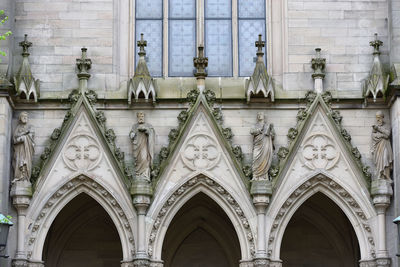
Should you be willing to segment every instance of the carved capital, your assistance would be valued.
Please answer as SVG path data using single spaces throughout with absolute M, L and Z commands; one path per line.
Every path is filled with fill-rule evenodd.
M 391 259 L 389 258 L 377 258 L 376 261 L 376 267 L 390 267 L 391 265 Z
M 134 259 L 133 261 L 133 265 L 131 266 L 136 267 L 149 267 L 150 265 L 150 261 L 149 259 L 145 259 L 139 258 L 141 259 Z
M 150 267 L 163 267 L 164 265 L 163 266 L 163 261 L 153 261 L 153 259 L 150 263 Z
M 269 259 L 262 257 L 256 257 L 254 260 L 253 266 L 256 267 L 268 267 L 269 265 Z
M 13 259 L 12 262 L 12 267 L 28 267 L 28 263 L 27 259 Z
M 371 186 L 371 194 L 373 197 L 373 202 L 379 213 L 380 212 L 385 212 L 386 208 L 390 205 L 390 199 L 393 194 L 393 190 L 390 181 L 385 179 L 377 179 L 372 181 Z
M 239 267 L 254 267 L 254 265 L 253 261 L 247 260 L 242 260 L 241 262 L 240 260 Z

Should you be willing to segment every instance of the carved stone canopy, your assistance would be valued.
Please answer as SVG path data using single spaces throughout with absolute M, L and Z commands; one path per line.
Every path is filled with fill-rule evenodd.
M 139 48 L 139 53 L 138 51 L 139 58 L 135 72 L 134 77 L 129 80 L 128 85 L 128 102 L 130 105 L 133 97 L 137 102 L 141 97 L 147 101 L 151 98 L 154 103 L 156 100 L 156 91 L 157 85 L 155 80 L 151 76 L 149 72 L 145 58 L 146 52 L 144 48 L 147 46 L 147 41 L 143 37 L 143 32 L 141 35 L 141 39 L 136 43 Z
M 268 74 L 263 58 L 264 54 L 262 50 L 266 42 L 262 41 L 262 36 L 260 33 L 258 40 L 254 43 L 257 48 L 257 60 L 255 68 L 253 74 L 250 79 L 246 81 L 246 87 L 245 85 L 246 90 L 247 102 L 249 102 L 252 96 L 261 95 L 266 99 L 269 95 L 272 101 L 274 101 L 274 88 L 273 84 L 272 79 Z
M 23 57 L 22 64 L 15 77 L 14 76 L 14 80 L 16 95 L 27 100 L 33 99 L 35 103 L 37 102 L 40 92 L 40 83 L 39 79 L 35 79 L 32 74 L 32 73 L 28 58 L 30 54 L 29 54 L 28 50 L 33 44 L 27 40 L 27 35 L 26 33 L 23 41 L 18 44 L 23 48 L 22 57 Z
M 375 32 L 375 40 L 370 42 L 370 46 L 374 47 L 373 58 L 373 64 L 368 77 L 365 81 L 364 86 L 364 97 L 366 101 L 368 97 L 372 97 L 374 102 L 375 102 L 378 97 L 384 97 L 386 92 L 389 80 L 389 76 L 385 73 L 381 62 L 379 57 L 381 53 L 378 48 L 383 45 L 383 41 L 378 40 L 378 36 Z

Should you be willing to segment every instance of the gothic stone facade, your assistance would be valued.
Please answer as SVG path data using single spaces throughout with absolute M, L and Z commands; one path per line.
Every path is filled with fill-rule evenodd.
M 400 0 L 265 0 L 265 33 L 252 50 L 258 58 L 253 76 L 241 77 L 239 71 L 240 45 L 238 41 L 238 0 L 230 1 L 232 12 L 232 77 L 207 77 L 207 61 L 200 52 L 195 61 L 195 77 L 169 77 L 168 6 L 180 1 L 163 1 L 161 77 L 151 77 L 144 53 L 151 54 L 151 38 L 137 42 L 135 0 L 0 0 L 1 6 L 10 17 L 1 30 L 14 32 L 1 46 L 7 54 L 0 64 L 2 77 L 0 88 L 0 207 L 2 213 L 12 215 L 15 224 L 11 229 L 6 250 L 10 259 L 0 259 L 0 266 L 101 266 L 186 266 L 191 263 L 214 262 L 212 266 L 286 266 L 304 266 L 398 266 L 398 238 L 393 219 L 399 215 L 400 169 L 400 98 Z M 249 133 L 261 111 L 275 130 L 273 155 L 267 178 L 252 180 L 253 136 Z M 31 179 L 15 181 L 13 133 L 22 112 L 27 112 L 34 133 L 35 150 Z M 136 175 L 130 133 L 138 112 L 144 112 L 146 122 L 154 127 L 154 155 L 151 159 L 151 182 Z M 371 136 L 377 113 L 384 115 L 384 126 L 391 130 L 390 140 L 393 151 L 390 179 L 381 176 L 376 170 Z M 196 2 L 196 47 L 204 45 L 204 0 Z M 114 231 L 118 242 L 104 241 L 98 247 L 90 242 L 98 235 L 108 238 Z M 120 248 L 115 262 L 109 260 L 116 246 Z M 308 255 L 314 255 L 317 261 L 307 262 Z M 211 254 L 201 254 L 216 245 Z M 99 261 L 84 263 L 88 257 Z M 230 263 L 219 263 L 221 257 Z M 250 41 L 258 41 L 258 33 Z M 115 229 L 100 232 L 95 229 Z M 82 238 L 73 239 L 77 232 Z

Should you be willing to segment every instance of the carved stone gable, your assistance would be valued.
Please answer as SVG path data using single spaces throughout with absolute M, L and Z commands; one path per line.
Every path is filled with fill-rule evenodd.
M 336 166 L 339 160 L 340 156 L 340 150 L 338 147 L 322 117 L 321 114 L 317 114 L 317 115 L 312 124 L 308 134 L 304 140 L 301 146 L 300 153 L 300 159 L 304 165 L 306 167 L 311 170 L 322 169 L 326 170 L 330 170 Z
M 63 159 L 66 165 L 73 171 L 89 171 L 96 167 L 101 160 L 102 156 L 100 146 L 97 140 L 96 136 L 93 135 L 93 131 L 90 126 L 88 122 L 88 118 L 86 116 L 82 115 L 76 123 L 76 128 L 73 130 L 72 135 L 68 141 L 62 154 Z

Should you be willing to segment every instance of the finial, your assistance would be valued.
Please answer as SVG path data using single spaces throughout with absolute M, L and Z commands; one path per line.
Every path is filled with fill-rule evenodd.
M 27 38 L 28 36 L 26 33 L 24 36 L 24 41 L 20 42 L 19 44 L 23 49 L 22 57 L 23 56 L 29 56 L 30 54 L 28 52 L 28 48 L 32 46 L 32 42 L 28 42 Z
M 87 57 L 87 48 L 83 47 L 84 48 L 81 48 L 82 53 L 81 58 L 77 59 L 76 60 L 76 64 L 79 71 L 78 76 L 81 80 L 81 78 L 86 78 L 86 79 L 90 78 L 90 74 L 87 72 L 91 67 L 92 62 L 90 58 L 89 60 Z
M 205 69 L 208 65 L 208 58 L 206 57 L 204 57 L 204 46 L 202 45 L 201 44 L 198 48 L 198 57 L 194 57 L 193 61 L 194 63 L 194 67 L 196 68 L 196 72 L 194 74 L 195 77 L 203 79 L 207 76 Z
M 378 39 L 378 34 L 376 33 L 373 35 L 375 36 L 375 40 L 370 42 L 370 46 L 374 47 L 374 50 L 373 55 L 380 55 L 381 52 L 379 50 L 380 46 L 384 45 L 383 44 L 383 42 L 379 40 Z
M 322 93 L 323 89 L 323 81 L 322 81 L 325 77 L 325 73 L 326 59 L 321 57 L 321 48 L 317 48 L 315 49 L 316 53 L 316 57 L 311 59 L 311 66 L 314 71 L 313 75 L 312 73 L 312 77 L 314 80 L 314 88 L 317 93 Z
M 144 34 L 142 32 L 141 34 L 141 38 L 138 42 L 137 40 L 137 45 L 140 49 L 140 51 L 138 53 L 139 56 L 145 56 L 146 54 L 146 52 L 144 48 L 145 47 L 147 46 L 147 41 L 143 39 Z
M 258 38 L 259 36 L 258 41 L 255 42 L 255 46 L 258 48 L 257 55 L 259 59 L 263 57 L 264 53 L 263 52 L 263 48 L 265 45 L 265 41 L 262 41 L 262 35 L 260 34 L 259 33 Z

